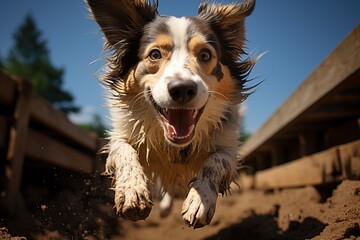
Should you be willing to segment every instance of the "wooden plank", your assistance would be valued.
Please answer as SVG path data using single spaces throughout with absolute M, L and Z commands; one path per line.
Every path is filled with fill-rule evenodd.
M 254 188 L 255 186 L 255 177 L 252 175 L 247 175 L 245 171 L 241 171 L 239 175 L 238 182 L 237 182 L 239 185 L 241 190 L 249 190 Z
M 93 162 L 95 158 L 95 154 L 94 156 L 87 155 L 57 141 L 38 132 L 34 130 L 30 129 L 26 146 L 26 156 L 65 168 L 76 171 L 79 171 L 89 173 L 93 170 Z
M 357 141 L 352 144 L 347 144 L 340 147 L 339 149 L 341 161 L 341 165 L 343 170 L 343 176 L 344 178 L 353 179 L 360 179 L 360 140 L 358 141 Z
M 309 185 L 317 185 L 336 181 L 351 177 L 353 178 L 360 177 L 360 140 L 332 148 L 331 149 L 314 154 L 310 156 L 304 157 L 294 161 L 265 170 L 257 172 L 255 175 L 255 188 L 261 189 L 284 188 L 297 187 Z
M 31 101 L 29 102 L 31 107 L 31 117 L 37 121 L 58 132 L 80 144 L 89 149 L 97 152 L 96 145 L 96 139 L 92 137 L 87 133 L 70 122 L 66 115 L 62 112 L 54 108 L 50 103 L 38 96 L 33 95 Z M 11 105 L 13 102 L 15 97 L 16 83 L 20 81 L 19 79 L 13 80 L 17 77 L 11 77 L 6 74 L 2 71 L 0 71 L 0 104 L 4 106 Z
M 360 69 L 360 25 L 358 25 L 340 44 L 297 89 L 283 104 L 252 137 L 245 142 L 241 149 L 241 154 L 245 157 L 250 154 L 282 129 L 294 121 L 303 113 L 328 93 L 334 89 L 343 81 Z
M 4 149 L 8 142 L 8 137 L 7 139 L 9 125 L 6 117 L 1 115 L 0 116 L 0 149 Z
M 328 178 L 327 176 L 331 176 L 332 172 L 331 166 L 333 163 L 338 161 L 338 152 L 336 148 L 319 153 L 290 162 L 270 169 L 257 172 L 255 176 L 255 187 L 261 189 L 294 187 L 308 185 L 313 185 L 325 183 Z
M 109 141 L 108 139 L 104 139 L 98 138 L 97 140 L 98 152 L 96 155 L 96 160 L 94 164 L 94 171 L 98 172 L 99 173 L 103 173 L 105 170 L 105 164 L 107 156 L 107 153 L 104 153 L 104 151 L 102 151 L 108 143 Z
M 14 81 L 7 75 L 2 71 L 0 71 L 0 105 L 4 106 L 9 107 L 14 103 L 15 99 L 16 88 L 17 86 L 15 81 Z
M 31 84 L 25 80 L 21 80 L 18 85 L 18 90 L 19 94 L 16 105 L 14 113 L 15 124 L 10 129 L 9 145 L 7 153 L 7 160 L 9 161 L 9 165 L 6 168 L 6 174 L 7 182 L 6 191 L 11 194 L 19 192 L 21 183 L 22 174 L 24 157 L 25 153 L 25 147 L 27 136 L 28 131 L 29 115 L 30 112 L 29 107 L 30 99 L 31 101 L 32 89 Z
M 31 117 L 35 120 L 43 124 L 57 132 L 72 140 L 95 152 L 97 151 L 97 145 L 95 137 L 93 137 L 80 128 L 76 126 L 72 123 L 70 121 L 64 113 L 52 107 L 50 103 L 44 100 L 37 96 L 33 96 L 31 104 Z

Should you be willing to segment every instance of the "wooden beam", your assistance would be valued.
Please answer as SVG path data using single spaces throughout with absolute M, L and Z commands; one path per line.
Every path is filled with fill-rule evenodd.
M 15 100 L 15 96 L 17 88 L 16 82 L 14 81 L 7 75 L 2 71 L 0 71 L 0 105 L 3 106 L 9 107 L 13 104 Z
M 89 173 L 93 170 L 93 162 L 96 156 L 94 155 L 87 155 L 61 143 L 53 139 L 34 130 L 29 129 L 29 132 L 26 147 L 26 156 L 35 159 L 49 163 L 58 166 L 66 168 L 71 170 L 84 172 Z
M 360 25 L 358 25 L 340 44 L 311 74 L 298 88 L 267 121 L 251 138 L 247 140 L 241 148 L 241 154 L 245 157 L 261 146 L 272 137 L 287 126 L 296 121 L 299 117 L 302 114 L 320 100 L 324 98 L 327 94 L 335 89 L 345 80 L 357 72 L 360 68 Z
M 355 144 L 349 144 L 341 146 L 339 150 L 341 159 L 341 163 L 343 171 L 343 177 L 345 178 L 356 179 L 360 179 L 360 141 L 357 141 L 353 143 Z
M 360 118 L 358 118 L 332 128 L 329 128 L 326 133 L 325 144 L 325 146 L 331 147 L 334 146 L 339 145 L 343 143 L 350 142 L 360 139 Z
M 307 156 L 314 153 L 319 151 L 320 146 L 319 141 L 319 133 L 318 133 L 315 131 L 303 131 L 299 134 L 298 139 L 299 137 L 299 152 L 300 156 Z
M 3 151 L 2 149 L 7 145 L 8 141 L 8 136 L 7 138 L 9 125 L 6 117 L 1 115 L 0 116 L 0 150 Z
M 273 168 L 257 172 L 255 175 L 255 188 L 262 189 L 269 189 L 297 187 L 309 185 L 317 185 L 325 183 L 333 182 L 347 178 L 356 178 L 360 177 L 360 140 L 332 148 L 331 149 L 314 154 Z
M 321 112 L 312 113 L 309 115 L 305 117 L 306 121 L 314 121 L 327 120 L 327 121 L 340 119 L 343 118 L 354 118 L 360 115 L 360 110 L 357 110 L 356 108 L 352 108 L 351 110 L 344 109 L 344 110 L 325 111 Z M 360 105 L 359 108 L 360 109 Z
M 70 122 L 67 116 L 62 112 L 56 109 L 48 102 L 38 96 L 34 96 L 31 103 L 31 117 L 36 121 L 48 127 L 62 135 L 91 150 L 95 152 L 97 151 L 97 147 L 96 138 L 87 133 L 83 130 L 77 126 Z

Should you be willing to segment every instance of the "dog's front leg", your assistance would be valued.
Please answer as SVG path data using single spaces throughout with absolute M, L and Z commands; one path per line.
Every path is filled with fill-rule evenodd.
M 145 219 L 150 214 L 152 207 L 152 203 L 150 191 L 148 189 L 147 183 L 148 179 L 144 173 L 143 169 L 139 162 L 139 158 L 138 154 L 131 145 L 121 140 L 116 141 L 112 140 L 109 146 L 109 155 L 106 164 L 106 173 L 114 177 L 114 184 L 113 189 L 115 192 L 115 206 L 118 214 L 125 218 L 135 221 Z
M 223 193 L 229 189 L 230 182 L 233 180 L 233 176 L 236 168 L 236 160 L 234 155 L 224 151 L 220 151 L 210 156 L 206 161 L 200 170 L 193 182 L 187 197 L 183 203 L 182 212 L 183 217 L 187 225 L 194 228 L 199 228 L 209 224 L 211 221 L 215 211 L 216 204 L 218 193 Z

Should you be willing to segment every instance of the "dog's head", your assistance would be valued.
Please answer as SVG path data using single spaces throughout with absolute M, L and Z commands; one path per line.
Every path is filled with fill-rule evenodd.
M 159 15 L 157 11 L 157 1 L 141 0 L 87 0 L 94 18 L 99 24 L 106 38 L 106 48 L 113 52 L 109 59 L 109 72 L 104 78 L 104 82 L 112 89 L 122 102 L 130 104 L 140 97 L 144 98 L 149 106 L 140 106 L 146 109 L 150 108 L 157 113 L 158 120 L 164 131 L 164 136 L 170 144 L 178 146 L 185 146 L 191 143 L 196 131 L 197 124 L 201 118 L 205 118 L 206 110 L 209 106 L 223 102 L 219 119 L 224 116 L 229 107 L 240 103 L 246 96 L 244 85 L 247 76 L 253 65 L 253 60 L 239 58 L 244 52 L 244 18 L 251 14 L 255 4 L 255 0 L 225 5 L 211 4 L 206 1 L 200 4 L 198 11 L 198 16 L 179 18 Z

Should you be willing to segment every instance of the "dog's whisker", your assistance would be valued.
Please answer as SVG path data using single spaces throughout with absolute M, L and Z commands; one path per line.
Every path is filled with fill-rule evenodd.
M 230 101 L 228 97 L 221 93 L 217 91 L 208 90 L 210 91 L 207 91 L 211 94 L 218 95 L 224 98 L 225 100 Z
M 135 106 L 136 104 L 136 103 L 144 97 L 143 94 L 143 92 L 141 92 L 139 93 L 132 98 L 128 105 L 129 105 L 129 109 L 132 110 L 134 109 L 132 108 L 137 106 Z

